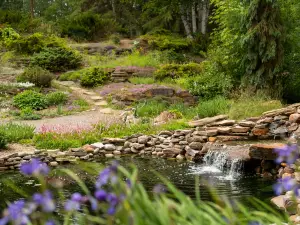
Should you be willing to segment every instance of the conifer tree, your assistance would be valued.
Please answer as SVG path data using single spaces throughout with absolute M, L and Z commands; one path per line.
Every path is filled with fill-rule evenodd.
M 277 0 L 251 0 L 244 22 L 244 27 L 247 32 L 243 41 L 243 43 L 245 50 L 244 63 L 246 71 L 244 82 L 247 86 L 251 86 L 256 89 L 262 89 L 273 90 L 273 94 L 279 92 L 273 88 L 281 87 L 281 80 L 280 70 L 283 60 L 283 47 L 284 37 L 279 5 Z

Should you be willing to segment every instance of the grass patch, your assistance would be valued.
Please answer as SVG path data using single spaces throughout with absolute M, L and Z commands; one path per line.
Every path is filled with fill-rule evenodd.
M 34 127 L 26 125 L 22 125 L 11 123 L 6 124 L 0 125 L 0 133 L 4 133 L 7 141 L 9 143 L 15 143 L 25 139 L 32 139 L 34 135 Z
M 252 117 L 260 116 L 265 112 L 271 110 L 278 109 L 284 107 L 280 101 L 278 100 L 274 100 L 262 98 L 258 96 L 252 96 L 254 97 L 247 96 L 249 97 L 242 97 L 239 99 L 233 102 L 228 113 L 228 114 L 230 118 L 238 120 L 247 118 Z
M 86 64 L 90 66 L 98 66 L 104 68 L 114 68 L 118 66 L 128 66 L 149 67 L 159 67 L 160 65 L 168 62 L 167 56 L 161 52 L 157 51 L 150 52 L 146 54 L 143 54 L 138 51 L 134 51 L 134 52 L 130 54 L 126 54 L 120 57 L 115 56 L 117 55 L 112 54 L 108 56 L 94 55 L 95 56 L 85 55 Z
M 228 100 L 225 98 L 221 96 L 218 96 L 214 98 L 209 100 L 201 101 L 201 99 L 198 105 L 197 105 L 195 109 L 196 115 L 197 115 L 202 118 L 206 117 L 210 117 L 222 114 L 226 114 L 228 113 L 231 106 L 230 104 L 230 100 Z

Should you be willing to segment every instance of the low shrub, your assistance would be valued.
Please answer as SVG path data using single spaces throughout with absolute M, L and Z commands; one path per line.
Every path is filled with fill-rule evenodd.
M 54 76 L 48 71 L 38 66 L 32 66 L 34 67 L 29 67 L 25 69 L 25 71 L 21 74 L 17 76 L 17 81 L 20 82 L 29 82 L 35 84 L 35 86 L 40 87 L 49 87 L 51 86 L 51 82 L 54 78 Z
M 184 38 L 174 35 L 161 35 L 157 34 L 155 35 L 145 35 L 141 37 L 142 39 L 143 40 L 147 42 L 151 49 L 163 51 L 164 50 L 173 50 L 177 52 L 188 50 L 190 45 L 186 38 Z
M 112 34 L 110 37 L 110 39 L 113 43 L 117 45 L 118 44 L 120 44 L 121 39 L 120 35 L 116 34 Z
M 202 118 L 206 117 L 210 117 L 222 114 L 227 114 L 229 111 L 231 104 L 230 100 L 228 100 L 221 96 L 218 96 L 214 98 L 209 100 L 200 101 L 198 105 L 195 109 L 196 112 L 198 116 Z
M 71 71 L 64 73 L 59 76 L 59 80 L 62 81 L 80 81 L 80 80 L 82 73 L 82 72 L 84 69 L 77 71 Z
M 52 72 L 60 72 L 78 68 L 81 64 L 82 59 L 80 55 L 76 52 L 70 49 L 62 47 L 49 47 L 45 48 L 40 52 L 34 55 L 32 58 L 31 64 L 34 66 L 39 66 L 43 68 Z
M 32 139 L 34 135 L 34 132 L 35 128 L 31 126 L 25 125 L 16 124 L 12 123 L 7 123 L 9 124 L 4 124 L 0 125 L 0 133 L 5 133 L 6 138 L 8 143 L 12 143 L 27 139 Z
M 100 68 L 95 67 L 88 70 L 84 73 L 83 73 L 81 77 L 80 84 L 85 87 L 95 87 L 104 84 L 110 77 L 108 72 Z
M 47 107 L 47 103 L 44 95 L 35 91 L 30 90 L 26 90 L 21 93 L 17 94 L 13 99 L 13 104 L 17 107 L 21 109 L 28 108 L 36 110 L 40 110 L 45 108 Z
M 38 120 L 42 118 L 42 116 L 35 113 L 31 108 L 27 107 L 27 108 L 22 109 L 20 113 L 19 118 L 25 120 Z
M 68 99 L 68 95 L 62 92 L 58 91 L 54 92 L 53 92 L 46 95 L 46 101 L 49 106 L 60 105 L 64 104 L 66 103 Z
M 190 63 L 186 64 L 169 64 L 163 65 L 156 71 L 154 75 L 157 80 L 163 80 L 167 78 L 175 79 L 185 77 L 192 77 L 199 76 L 200 73 L 201 75 L 202 69 L 202 68 L 200 64 L 194 63 Z
M 5 149 L 6 148 L 8 143 L 7 144 L 7 139 L 4 131 L 0 131 L 0 150 Z
M 223 74 L 220 74 L 215 76 L 211 76 L 208 74 L 202 74 L 204 75 L 194 77 L 189 79 L 188 80 L 188 85 L 187 87 L 191 94 L 198 96 L 202 98 L 209 99 L 213 98 L 219 95 L 225 96 L 229 96 L 233 86 L 230 78 Z

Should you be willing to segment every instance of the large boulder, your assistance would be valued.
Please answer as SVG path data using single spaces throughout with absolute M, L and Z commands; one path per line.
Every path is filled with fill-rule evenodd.
M 273 144 L 255 144 L 250 147 L 250 151 L 249 154 L 252 159 L 269 160 L 274 160 L 277 158 L 277 154 L 274 151 L 274 149 L 283 147 L 286 145 L 281 143 L 280 143 L 277 143 Z

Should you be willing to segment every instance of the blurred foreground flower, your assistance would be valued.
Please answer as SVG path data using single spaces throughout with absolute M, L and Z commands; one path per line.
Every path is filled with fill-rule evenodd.
M 297 160 L 299 156 L 299 152 L 298 147 L 296 144 L 291 144 L 293 145 L 285 145 L 285 146 L 280 148 L 274 149 L 274 152 L 277 153 L 278 156 L 276 160 L 274 161 L 278 164 L 285 162 L 290 165 L 291 164 L 292 164 Z
M 47 175 L 49 172 L 49 168 L 46 164 L 42 162 L 38 159 L 34 158 L 35 159 L 31 159 L 31 161 L 26 163 L 23 163 L 20 168 L 20 171 L 25 175 L 31 176 L 32 175 L 36 176 L 41 175 Z

